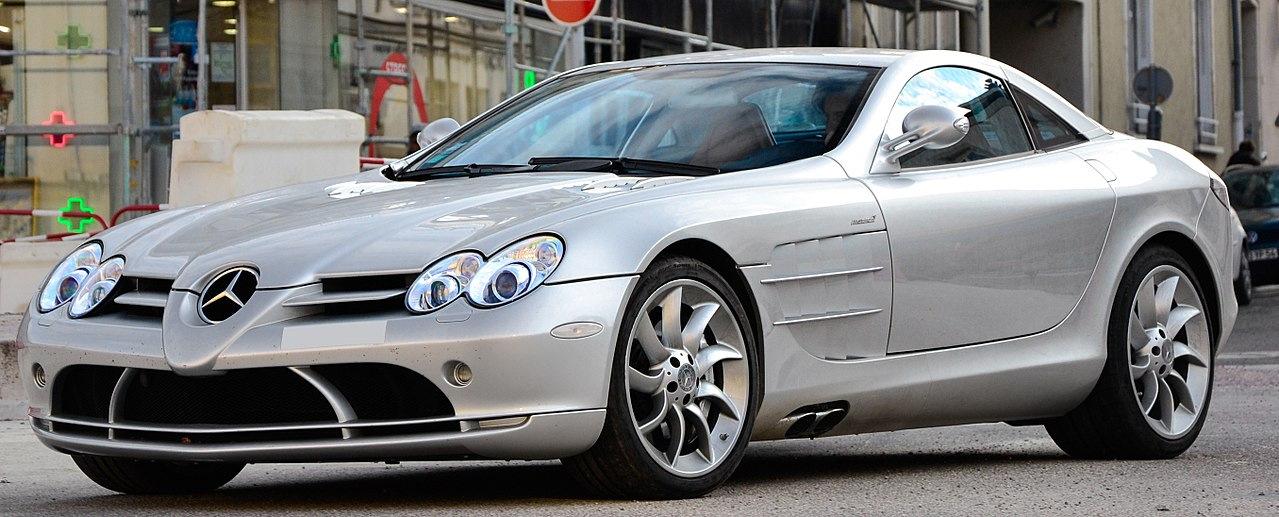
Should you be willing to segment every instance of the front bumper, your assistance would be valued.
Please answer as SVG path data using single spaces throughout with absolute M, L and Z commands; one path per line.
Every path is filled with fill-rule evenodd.
M 466 430 L 385 437 L 356 437 L 339 440 L 311 440 L 280 442 L 267 441 L 219 444 L 186 444 L 124 439 L 105 439 L 76 434 L 54 432 L 49 429 L 50 419 L 33 418 L 33 427 L 38 439 L 48 446 L 60 452 L 155 460 L 186 461 L 277 462 L 349 461 L 392 461 L 423 459 L 446 459 L 479 457 L 503 459 L 551 459 L 571 456 L 583 452 L 594 443 L 603 424 L 605 409 L 539 414 L 493 421 L 505 424 L 494 428 L 470 427 L 477 423 L 453 419 Z M 126 428 L 154 430 L 154 426 L 127 426 L 114 426 L 118 431 Z
M 293 290 L 261 291 L 249 302 L 266 308 L 242 322 L 230 320 L 214 326 L 174 324 L 176 317 L 166 313 L 162 324 L 121 315 L 103 315 L 71 321 L 58 311 L 45 315 L 29 312 L 19 331 L 21 376 L 28 393 L 33 430 L 44 444 L 63 452 L 163 460 L 262 462 L 271 461 L 392 460 L 463 457 L 514 459 L 558 458 L 583 452 L 595 442 L 603 423 L 612 355 L 624 301 L 636 280 L 635 276 L 546 285 L 519 301 L 494 309 L 474 309 L 461 300 L 433 314 L 383 313 L 281 317 L 282 301 L 298 294 Z M 422 377 L 448 401 L 449 413 L 393 419 L 359 418 L 359 407 L 342 410 L 343 394 L 321 389 L 337 416 L 331 421 L 272 419 L 263 422 L 173 421 L 140 421 L 128 419 L 126 381 L 117 382 L 101 415 L 68 414 L 56 399 L 61 373 L 78 371 L 73 367 L 109 367 L 127 372 L 158 372 L 173 378 L 210 378 L 238 371 L 279 369 L 300 370 L 351 364 L 395 365 Z M 552 336 L 550 330 L 572 321 L 600 324 L 604 330 L 588 337 L 565 339 Z M 474 377 L 463 387 L 450 379 L 457 363 L 470 365 Z M 173 291 L 166 311 L 180 310 L 190 293 Z M 32 374 L 38 364 L 48 383 L 38 387 Z M 251 398 L 271 401 L 274 389 L 261 389 Z M 190 361 L 208 354 L 208 360 Z

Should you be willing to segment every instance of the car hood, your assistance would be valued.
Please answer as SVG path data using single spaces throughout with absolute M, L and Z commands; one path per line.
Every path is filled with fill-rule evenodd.
M 646 182 L 677 180 L 673 178 L 624 178 L 596 173 L 534 173 L 439 179 L 420 182 L 392 182 L 375 173 L 366 173 L 353 178 L 314 182 L 255 194 L 162 217 L 144 218 L 102 235 L 107 255 L 124 255 L 127 275 L 174 279 L 173 289 L 197 290 L 215 274 L 231 266 L 246 265 L 259 270 L 261 288 L 275 288 L 302 285 L 324 277 L 377 273 L 411 273 L 452 252 L 468 248 L 488 255 L 530 232 L 547 231 L 545 223 L 566 209 L 636 189 Z

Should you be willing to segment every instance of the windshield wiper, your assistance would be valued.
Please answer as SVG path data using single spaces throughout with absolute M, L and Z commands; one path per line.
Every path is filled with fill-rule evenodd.
M 467 177 L 471 178 L 499 174 L 529 172 L 537 170 L 536 166 L 528 165 L 490 164 L 478 164 L 432 167 L 394 172 L 388 178 L 398 181 L 407 181 L 455 177 Z
M 695 176 L 706 176 L 721 173 L 719 168 L 684 163 L 619 157 L 614 158 L 596 157 L 534 157 L 527 162 L 539 171 L 569 171 L 608 172 L 632 174 L 645 174 Z
M 700 176 L 704 176 L 721 173 L 720 169 L 683 163 L 629 158 L 569 157 L 536 157 L 529 160 L 528 165 L 496 164 L 474 164 L 442 166 L 400 171 L 390 167 L 389 179 L 400 181 L 411 181 L 442 178 L 465 177 L 471 178 L 490 175 L 532 172 L 567 172 L 571 171 L 592 172 L 610 172 L 622 174 Z

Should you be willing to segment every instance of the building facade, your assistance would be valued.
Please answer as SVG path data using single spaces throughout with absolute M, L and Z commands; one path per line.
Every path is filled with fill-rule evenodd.
M 1241 139 L 1253 140 L 1263 155 L 1279 151 L 1279 0 L 604 0 L 596 16 L 579 29 L 567 32 L 547 19 L 538 0 L 29 0 L 0 3 L 0 133 L 3 143 L 0 207 L 85 210 L 105 215 L 126 205 L 166 202 L 170 150 L 181 116 L 197 109 L 296 109 L 341 108 L 364 114 L 368 121 L 367 155 L 402 156 L 413 128 L 439 117 L 469 120 L 513 93 L 562 70 L 588 63 L 712 49 L 779 46 L 846 46 L 961 50 L 991 55 L 1036 76 L 1107 127 L 1145 136 L 1152 107 L 1134 89 L 1145 68 L 1166 70 L 1155 90 L 1172 89 L 1158 104 L 1159 137 L 1191 151 L 1214 170 L 1220 170 Z M 79 219 L 0 217 L 0 237 L 95 230 L 94 223 Z

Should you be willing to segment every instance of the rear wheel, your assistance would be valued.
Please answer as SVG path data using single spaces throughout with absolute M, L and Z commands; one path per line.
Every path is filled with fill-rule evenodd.
M 719 486 L 731 475 L 743 457 L 762 389 L 754 340 L 743 307 L 725 281 L 716 272 L 701 262 L 680 258 L 658 262 L 643 275 L 626 312 L 613 363 L 607 415 L 602 435 L 591 450 L 563 461 L 578 480 L 606 495 L 637 499 L 669 499 L 701 496 Z
M 1092 393 L 1076 410 L 1045 425 L 1055 442 L 1069 455 L 1088 458 L 1154 459 L 1176 457 L 1192 445 L 1202 428 L 1210 400 L 1213 371 L 1213 343 L 1205 307 L 1196 277 L 1184 259 L 1167 247 L 1155 246 L 1140 250 L 1122 279 L 1109 321 L 1108 360 Z
M 101 486 L 113 491 L 129 494 L 185 494 L 212 491 L 228 483 L 244 468 L 245 463 L 151 461 L 88 455 L 73 455 L 73 460 L 86 476 Z

